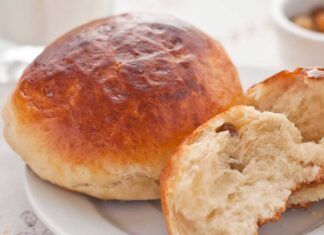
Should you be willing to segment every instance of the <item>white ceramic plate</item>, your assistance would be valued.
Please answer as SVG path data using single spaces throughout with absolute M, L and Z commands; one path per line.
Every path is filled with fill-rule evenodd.
M 26 189 L 29 200 L 35 212 L 48 228 L 57 235 L 128 235 L 167 235 L 159 201 L 126 202 L 112 201 L 104 201 L 90 198 L 80 194 L 70 192 L 55 186 L 38 178 L 29 168 L 26 168 Z M 317 224 L 324 216 L 324 201 L 313 205 L 307 209 L 292 209 L 287 211 L 279 222 L 273 223 L 269 223 L 261 228 L 260 235 L 277 235 L 279 234 L 292 235 L 300 234 L 307 229 Z M 244 88 L 246 88 L 276 72 L 272 70 L 258 68 L 244 67 L 239 69 Z

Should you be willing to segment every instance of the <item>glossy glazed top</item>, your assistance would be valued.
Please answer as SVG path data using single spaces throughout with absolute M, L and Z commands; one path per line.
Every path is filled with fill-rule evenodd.
M 92 158 L 112 159 L 123 164 L 129 161 L 152 164 L 152 161 L 164 162 L 182 140 L 198 126 L 216 114 L 241 101 L 242 91 L 236 70 L 221 46 L 205 34 L 194 27 L 173 17 L 147 14 L 124 14 L 90 22 L 64 35 L 52 44 L 27 68 L 15 90 L 12 100 L 20 121 L 40 132 L 39 136 L 46 139 L 48 146 L 62 156 L 77 160 L 87 161 Z

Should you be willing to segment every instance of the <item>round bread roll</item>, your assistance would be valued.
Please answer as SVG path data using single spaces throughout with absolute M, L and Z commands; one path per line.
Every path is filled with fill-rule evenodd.
M 38 176 L 62 187 L 104 199 L 138 200 L 159 198 L 159 176 L 162 169 L 181 141 L 199 125 L 218 113 L 242 101 L 242 91 L 236 70 L 223 48 L 211 38 L 191 25 L 169 16 L 145 14 L 123 14 L 90 22 L 62 36 L 44 50 L 26 70 L 17 85 L 4 110 L 5 136 L 8 142 Z
M 258 227 L 270 220 L 277 220 L 286 208 L 288 197 L 303 184 L 322 180 L 320 171 L 324 168 L 324 161 L 322 157 L 324 153 L 324 146 L 314 143 L 303 143 L 299 130 L 282 114 L 267 112 L 262 113 L 249 106 L 237 106 L 224 113 L 217 116 L 201 126 L 190 136 L 183 143 L 169 161 L 161 177 L 161 195 L 163 210 L 170 235 L 202 235 L 206 234 L 215 235 L 235 235 L 240 234 L 253 235 L 258 233 Z

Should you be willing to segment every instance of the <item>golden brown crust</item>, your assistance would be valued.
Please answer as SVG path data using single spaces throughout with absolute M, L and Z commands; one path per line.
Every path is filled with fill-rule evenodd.
M 220 47 L 200 32 L 191 28 L 190 33 L 187 32 L 189 26 L 177 21 L 163 19 L 161 23 L 148 15 L 148 19 L 135 15 L 123 15 L 93 22 L 76 30 L 55 42 L 40 55 L 25 72 L 14 94 L 13 99 L 23 119 L 31 124 L 46 119 L 51 121 L 47 125 L 59 145 L 68 142 L 73 151 L 79 150 L 83 153 L 80 157 L 104 151 L 136 150 L 160 143 L 173 144 L 181 139 L 208 118 L 232 105 L 240 92 L 240 86 L 236 76 L 236 72 Z M 221 67 L 210 69 L 214 62 L 218 62 Z
M 39 141 L 45 139 L 48 149 L 64 162 L 69 162 L 76 165 L 85 165 L 94 169 L 111 166 L 120 167 L 134 165 L 145 167 L 145 175 L 157 179 L 160 171 L 179 143 L 199 125 L 218 113 L 242 101 L 242 90 L 234 67 L 221 46 L 196 28 L 172 17 L 146 14 L 124 14 L 94 21 L 78 28 L 61 37 L 48 47 L 44 51 L 25 71 L 12 96 L 11 102 L 18 124 L 36 131 Z M 19 152 L 29 151 L 25 149 Z
M 324 68 L 298 68 L 293 71 L 285 70 L 281 71 L 266 79 L 260 83 L 253 85 L 249 90 L 254 88 L 255 87 L 264 84 L 262 85 L 267 85 L 272 83 L 278 80 L 287 82 L 287 89 L 289 85 L 289 84 L 293 82 L 296 77 L 297 76 L 304 75 L 306 78 L 311 79 L 315 81 L 317 80 L 324 79 Z

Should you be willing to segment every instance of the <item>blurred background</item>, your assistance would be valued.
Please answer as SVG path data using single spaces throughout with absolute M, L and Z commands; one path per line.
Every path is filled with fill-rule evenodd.
M 319 66 L 324 67 L 324 34 L 318 25 L 323 24 L 324 16 L 324 0 L 171 0 L 0 0 L 0 108 L 24 69 L 43 49 L 47 45 L 59 36 L 77 26 L 97 18 L 125 12 L 150 12 L 171 14 L 195 25 L 222 43 L 232 59 L 236 66 L 267 69 L 273 71 L 277 71 L 302 66 Z M 17 234 L 21 235 L 38 234 L 47 235 L 51 234 L 40 222 L 30 208 L 22 187 L 23 171 L 24 164 L 18 159 L 0 156 L 0 210 L 0 234 Z M 10 151 L 0 134 L 0 155 Z M 317 7 L 319 17 L 313 20 L 313 12 Z M 0 120 L 0 131 L 2 124 Z
M 131 0 L 29 0 L 0 0 L 0 82 L 4 83 L 19 77 L 21 71 L 42 49 L 46 45 L 65 32 L 79 25 L 99 17 L 131 11 L 144 12 L 153 12 L 171 14 L 183 19 L 197 26 L 221 42 L 237 65 L 258 66 L 276 68 L 284 68 L 283 63 L 278 54 L 274 25 L 270 15 L 272 0 L 247 0 L 243 1 L 231 0 Z
M 132 11 L 141 12 L 151 12 L 171 14 L 190 22 L 220 41 L 226 49 L 237 66 L 249 66 L 276 69 L 283 69 L 301 66 L 308 66 L 323 65 L 322 56 L 324 52 L 324 34 L 299 27 L 288 21 L 297 14 L 305 15 L 315 7 L 323 7 L 324 0 L 247 0 L 243 1 L 229 0 L 105 0 L 0 0 L 0 82 L 5 83 L 19 77 L 22 70 L 43 48 L 59 36 L 77 26 L 97 18 L 109 15 Z M 301 19 L 301 24 L 305 24 L 305 19 Z M 324 9 L 322 15 L 322 25 L 324 18 Z M 282 20 L 281 13 L 286 19 Z

